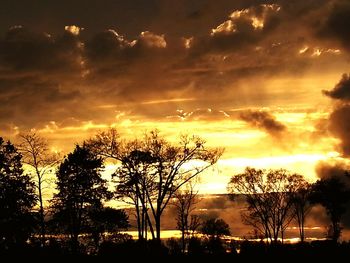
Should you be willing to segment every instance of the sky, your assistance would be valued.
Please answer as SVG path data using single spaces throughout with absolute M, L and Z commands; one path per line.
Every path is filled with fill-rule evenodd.
M 68 153 L 77 144 L 102 130 L 114 127 L 126 138 L 134 138 L 156 127 L 165 137 L 175 141 L 181 132 L 203 136 L 209 147 L 224 147 L 225 151 L 220 161 L 202 176 L 201 193 L 225 193 L 228 179 L 248 166 L 260 168 L 283 168 L 302 174 L 311 181 L 348 168 L 348 159 L 350 155 L 350 82 L 349 69 L 350 47 L 350 2 L 343 0 L 302 0 L 290 1 L 224 0 L 130 1 L 106 0 L 16 1 L 2 0 L 0 13 L 0 135 L 15 141 L 19 133 L 34 129 L 49 140 L 52 150 Z

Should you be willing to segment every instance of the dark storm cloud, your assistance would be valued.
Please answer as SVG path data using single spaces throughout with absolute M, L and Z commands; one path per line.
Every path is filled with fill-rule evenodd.
M 325 162 L 319 162 L 316 167 L 316 172 L 317 176 L 321 179 L 326 179 L 334 177 L 336 177 L 340 179 L 344 182 L 350 185 L 350 179 L 346 174 L 346 172 L 350 170 L 350 166 L 342 162 L 331 163 Z
M 346 0 L 340 0 L 338 1 L 332 1 L 331 9 L 329 15 L 325 17 L 324 21 L 320 29 L 319 34 L 322 37 L 329 38 L 333 38 L 341 43 L 342 47 L 349 50 L 350 32 L 350 2 Z
M 343 74 L 341 80 L 334 86 L 333 90 L 327 91 L 323 91 L 324 94 L 335 100 L 337 100 L 337 104 L 334 105 L 334 108 L 330 115 L 328 119 L 328 130 L 332 135 L 340 140 L 337 150 L 341 153 L 346 157 L 350 157 L 350 93 L 350 80 L 348 74 Z
M 280 136 L 282 133 L 286 131 L 287 127 L 275 119 L 275 117 L 271 114 L 267 112 L 261 111 L 245 111 L 240 114 L 240 118 L 252 126 L 261 129 L 265 131 L 269 134 L 273 136 Z
M 327 91 L 323 91 L 323 93 L 333 99 L 336 99 L 346 101 L 350 101 L 350 76 L 347 74 L 343 74 L 342 78 L 341 79 L 335 86 L 333 89 L 334 90 Z
M 125 38 L 114 30 L 110 29 L 97 34 L 90 40 L 86 43 L 86 53 L 89 58 L 94 62 L 109 60 L 115 59 L 121 56 L 121 52 L 129 47 L 130 47 L 130 42 L 124 39 Z
M 77 36 L 73 34 L 69 31 L 65 31 L 61 36 L 54 38 L 46 33 L 41 33 L 33 32 L 21 26 L 16 26 L 11 28 L 10 28 L 3 38 L 0 39 L 0 65 L 9 69 L 16 71 L 17 73 L 23 71 L 27 72 L 34 71 L 40 71 L 40 73 L 47 73 L 56 71 L 60 72 L 64 71 L 64 73 L 77 72 L 81 69 L 81 61 L 82 43 L 78 40 Z
M 349 157 L 350 155 L 350 105 L 345 104 L 347 105 L 343 105 L 336 107 L 336 109 L 330 114 L 329 121 L 329 130 L 333 136 L 334 136 L 340 140 L 339 147 L 338 151 L 339 150 L 345 157 Z
M 73 112 L 72 108 L 76 102 L 76 101 L 81 99 L 81 94 L 77 91 L 62 90 L 57 83 L 33 77 L 26 77 L 15 82 L 3 80 L 0 77 L 0 83 L 2 95 L 0 99 L 2 105 L 1 116 L 1 122 L 14 124 L 22 128 L 24 127 L 29 128 L 33 127 L 33 122 L 36 125 L 41 126 L 48 122 L 56 120 L 58 115 L 60 120 L 62 117 L 69 116 Z
M 39 33 L 30 31 L 23 27 L 17 26 L 11 28 L 0 40 L 0 101 L 5 112 L 2 111 L 1 117 L 1 121 L 28 128 L 56 120 L 57 116 L 62 117 L 70 115 L 72 104 L 78 100 L 82 99 L 80 91 L 74 85 L 81 77 L 83 71 L 82 48 L 82 44 L 78 39 L 76 35 L 69 31 L 65 31 L 59 36 L 55 38 L 45 33 Z
M 157 65 L 164 65 L 169 57 L 169 51 L 166 49 L 167 43 L 163 35 L 156 34 L 148 31 L 141 32 L 139 36 L 133 40 L 128 40 L 125 36 L 121 35 L 113 29 L 109 29 L 96 35 L 90 40 L 86 42 L 85 55 L 87 65 L 89 69 L 88 79 L 92 79 L 104 77 L 109 79 L 113 78 L 118 80 L 118 77 L 136 73 L 142 75 L 142 72 L 146 70 L 154 70 Z M 146 63 L 149 67 L 147 68 L 144 63 Z
M 93 34 L 107 28 L 118 26 L 123 32 L 127 31 L 133 34 L 137 34 L 147 26 L 153 18 L 152 17 L 159 9 L 157 1 L 153 0 L 146 1 L 142 0 L 125 1 L 121 0 L 79 0 L 71 1 L 67 0 L 55 1 L 38 0 L 20 1 L 3 0 L 1 3 L 0 16 L 1 25 L 0 30 L 6 31 L 8 27 L 19 24 L 38 29 L 38 31 L 45 31 L 52 32 L 56 34 L 60 32 L 64 26 L 72 24 L 87 28 L 87 34 Z
M 210 0 L 194 0 L 190 1 L 184 0 L 173 1 L 153 0 L 135 0 L 131 1 L 119 0 L 77 0 L 73 1 L 67 0 L 54 1 L 38 0 L 19 1 L 9 0 L 2 0 L 0 12 L 0 31 L 6 31 L 8 27 L 18 24 L 22 24 L 31 27 L 36 28 L 41 31 L 49 31 L 57 34 L 65 25 L 74 24 L 86 28 L 85 34 L 90 36 L 104 29 L 113 28 L 118 28 L 122 34 L 127 34 L 135 37 L 142 31 L 166 32 L 177 37 L 194 35 L 198 34 L 202 35 L 208 32 L 211 27 L 218 24 L 231 10 L 237 10 L 251 7 L 252 6 L 271 2 L 264 0 L 242 0 L 236 1 L 218 0 L 214 1 Z
M 226 19 L 218 24 L 212 26 L 210 30 L 210 34 L 192 38 L 190 44 L 190 58 L 194 59 L 198 59 L 198 57 L 217 54 L 228 54 L 228 52 L 239 53 L 252 52 L 251 47 L 255 48 L 266 36 L 270 32 L 279 25 L 279 12 L 282 8 L 278 5 L 274 4 L 269 5 L 265 4 L 258 4 L 258 5 L 236 10 L 230 13 Z

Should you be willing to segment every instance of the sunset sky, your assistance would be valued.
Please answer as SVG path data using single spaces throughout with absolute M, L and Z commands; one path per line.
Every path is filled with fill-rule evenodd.
M 2 0 L 0 11 L 0 136 L 16 141 L 17 134 L 33 129 L 48 139 L 53 150 L 66 153 L 72 150 L 75 143 L 81 142 L 101 130 L 114 127 L 126 138 L 134 138 L 148 130 L 156 128 L 166 137 L 173 141 L 181 133 L 197 134 L 206 139 L 209 146 L 225 148 L 225 153 L 219 162 L 202 177 L 201 192 L 225 193 L 228 178 L 248 166 L 263 168 L 285 168 L 302 174 L 311 180 L 346 168 L 350 154 L 350 81 L 349 77 L 350 39 L 350 1 L 299 0 L 295 1 L 219 0 L 182 0 L 172 1 L 150 0 L 117 1 L 105 0 L 16 1 Z

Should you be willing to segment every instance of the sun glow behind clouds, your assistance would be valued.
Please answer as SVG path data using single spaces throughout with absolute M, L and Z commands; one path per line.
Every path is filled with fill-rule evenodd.
M 116 103 L 98 101 L 91 105 L 101 118 L 84 122 L 73 116 L 65 122 L 52 121 L 37 131 L 48 138 L 52 146 L 62 150 L 63 155 L 71 151 L 76 143 L 81 143 L 98 132 L 113 127 L 117 129 L 123 138 L 128 139 L 141 138 L 144 132 L 157 128 L 169 141 L 176 142 L 180 134 L 195 134 L 205 139 L 209 147 L 225 147 L 225 152 L 218 164 L 203 173 L 200 191 L 206 193 L 225 193 L 228 180 L 233 174 L 243 171 L 246 166 L 261 168 L 284 168 L 304 175 L 312 181 L 316 178 L 314 169 L 318 161 L 337 157 L 332 152 L 337 141 L 318 128 L 320 122 L 328 117 L 329 107 L 327 99 L 320 91 L 327 88 L 339 78 L 338 74 L 330 73 L 315 77 L 311 75 L 302 79 L 287 77 L 274 78 L 261 81 L 259 85 L 266 90 L 273 101 L 255 101 L 250 97 L 240 97 L 239 105 L 233 97 L 229 104 L 212 103 L 208 105 L 192 94 L 183 94 L 176 96 L 157 96 L 143 99 L 137 103 L 131 101 L 122 106 Z M 267 130 L 260 127 L 253 126 L 239 118 L 241 113 L 249 110 L 267 112 L 278 122 L 284 125 L 285 129 L 276 137 Z M 111 168 L 105 174 L 110 180 Z M 251 85 L 247 85 L 241 89 L 250 89 Z
M 314 169 L 317 162 L 331 158 L 338 158 L 338 154 L 333 152 L 334 139 L 316 135 L 315 124 L 321 119 L 327 116 L 326 112 L 299 108 L 290 105 L 283 107 L 267 107 L 259 109 L 268 112 L 275 117 L 277 121 L 286 125 L 286 130 L 278 138 L 256 127 L 252 127 L 247 123 L 238 118 L 239 113 L 248 109 L 243 108 L 227 109 L 228 115 L 215 115 L 219 110 L 213 108 L 197 111 L 174 110 L 173 118 L 164 118 L 158 121 L 150 120 L 142 120 L 142 116 L 136 116 L 126 112 L 117 111 L 118 121 L 109 126 L 102 123 L 86 122 L 79 126 L 69 126 L 61 128 L 57 124 L 46 127 L 41 131 L 44 136 L 52 138 L 55 142 L 54 146 L 59 146 L 67 152 L 73 147 L 74 143 L 80 143 L 85 139 L 110 126 L 118 129 L 124 139 L 140 138 L 144 132 L 155 128 L 159 129 L 162 135 L 172 142 L 176 142 L 179 134 L 195 134 L 202 137 L 206 140 L 209 147 L 221 147 L 225 148 L 224 154 L 217 164 L 205 171 L 201 177 L 199 188 L 200 193 L 225 193 L 228 180 L 231 176 L 244 170 L 247 166 L 267 169 L 272 168 L 276 169 L 283 168 L 303 175 L 309 180 L 313 181 L 316 177 Z M 168 103 L 183 104 L 183 100 L 164 100 L 145 101 L 150 108 L 156 105 L 164 105 Z M 109 180 L 116 166 L 106 166 L 105 178 Z M 193 112 L 189 118 L 180 118 L 186 112 Z M 197 113 L 199 120 L 193 117 Z

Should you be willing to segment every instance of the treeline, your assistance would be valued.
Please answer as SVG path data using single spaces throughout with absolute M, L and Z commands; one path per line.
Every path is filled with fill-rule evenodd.
M 339 177 L 331 177 L 319 180 L 314 183 L 307 182 L 303 176 L 298 174 L 293 174 L 283 169 L 275 170 L 264 170 L 251 168 L 247 167 L 243 174 L 237 174 L 232 177 L 228 185 L 228 190 L 233 201 L 237 195 L 244 195 L 247 205 L 246 209 L 242 214 L 242 221 L 246 224 L 252 226 L 257 236 L 274 244 L 280 240 L 283 242 L 285 231 L 292 221 L 297 223 L 299 229 L 300 241 L 304 243 L 305 237 L 305 222 L 313 206 L 319 204 L 323 206 L 330 220 L 330 226 L 328 226 L 327 237 L 336 243 L 339 239 L 342 231 L 341 220 L 346 211 L 347 206 L 350 200 L 350 191 L 348 183 L 349 175 L 345 172 L 343 178 Z
M 181 136 L 177 143 L 172 143 L 159 135 L 158 131 L 151 131 L 142 138 L 128 141 L 121 138 L 115 129 L 111 129 L 106 132 L 102 132 L 79 145 L 62 160 L 50 152 L 47 142 L 35 133 L 21 135 L 17 147 L 8 141 L 0 140 L 0 182 L 1 186 L 0 207 L 0 245 L 5 250 L 12 246 L 25 243 L 29 237 L 38 237 L 42 247 L 46 246 L 48 235 L 65 235 L 69 241 L 69 248 L 72 253 L 78 253 L 81 247 L 81 236 L 89 237 L 98 247 L 102 240 L 111 233 L 117 233 L 130 225 L 125 211 L 103 206 L 108 201 L 113 199 L 124 200 L 134 205 L 139 240 L 145 239 L 148 231 L 157 243 L 161 243 L 161 220 L 164 211 L 180 188 L 184 186 L 199 174 L 217 162 L 222 153 L 222 149 L 207 149 L 204 139 L 194 136 Z M 55 193 L 47 206 L 44 200 L 43 193 L 45 184 L 53 170 L 55 170 Z M 108 187 L 107 180 L 102 178 L 102 173 L 107 162 L 113 162 L 119 164 L 111 179 L 115 188 Z M 30 173 L 24 172 L 22 164 L 30 166 Z M 39 207 L 37 213 L 35 207 Z
M 47 142 L 35 133 L 22 134 L 16 145 L 0 138 L 0 251 L 6 252 L 29 246 L 44 250 L 55 249 L 62 252 L 75 254 L 84 253 L 91 254 L 108 253 L 133 249 L 149 252 L 154 248 L 159 253 L 188 254 L 200 251 L 209 254 L 229 252 L 235 254 L 239 246 L 233 242 L 224 245 L 222 237 L 231 235 L 228 224 L 221 219 L 214 218 L 203 221 L 194 213 L 197 200 L 197 193 L 194 187 L 196 177 L 217 162 L 223 152 L 221 148 L 211 149 L 207 147 L 204 140 L 195 136 L 181 136 L 175 144 L 160 136 L 157 131 L 148 132 L 141 138 L 130 140 L 123 139 L 115 129 L 110 129 L 85 141 L 66 156 L 62 157 L 52 153 Z M 341 234 L 341 218 L 345 211 L 345 206 L 350 197 L 348 188 L 342 180 L 335 178 L 320 180 L 313 184 L 306 182 L 302 175 L 292 174 L 284 170 L 258 170 L 248 167 L 244 173 L 233 176 L 227 188 L 233 201 L 237 195 L 245 195 L 247 206 L 242 215 L 243 222 L 253 227 L 257 236 L 271 244 L 276 244 L 283 239 L 286 228 L 294 220 L 298 222 L 301 242 L 305 239 L 304 227 L 306 218 L 313 205 L 320 204 L 324 206 L 331 221 L 330 236 L 336 244 Z M 161 241 L 161 224 L 163 213 L 170 204 L 176 208 L 177 218 L 177 228 L 183 233 L 180 240 L 169 239 L 165 248 Z M 134 242 L 130 236 L 120 233 L 130 227 L 128 215 L 124 210 L 106 206 L 106 201 L 117 200 L 126 202 L 134 208 L 139 240 Z M 49 202 L 45 202 L 44 193 L 52 174 L 54 174 L 54 193 Z M 108 180 L 102 176 L 106 163 L 118 164 L 116 169 Z M 200 238 L 197 233 L 204 234 Z

